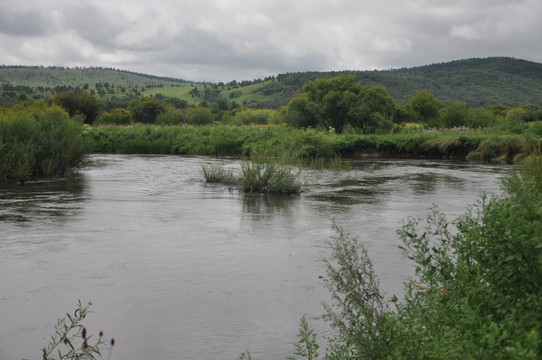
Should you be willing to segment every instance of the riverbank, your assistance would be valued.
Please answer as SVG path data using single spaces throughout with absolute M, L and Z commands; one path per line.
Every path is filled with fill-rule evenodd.
M 139 124 L 128 126 L 95 126 L 90 132 L 94 142 L 94 152 L 101 153 L 140 154 L 166 154 L 253 157 L 263 155 L 306 159 L 338 157 L 355 158 L 365 157 L 434 158 L 488 162 L 515 163 L 542 146 L 542 137 L 528 131 L 520 133 L 510 133 L 479 129 L 464 129 L 431 131 L 421 130 L 398 132 L 390 134 L 337 134 L 311 129 L 297 129 L 283 125 L 214 126 L 164 126 Z

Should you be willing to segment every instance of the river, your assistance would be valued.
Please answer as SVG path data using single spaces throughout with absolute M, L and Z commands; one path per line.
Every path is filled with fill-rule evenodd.
M 425 215 L 435 203 L 452 219 L 462 213 L 469 204 L 475 204 L 481 192 L 499 193 L 502 177 L 511 172 L 510 167 L 427 160 L 356 160 L 349 171 L 302 170 L 300 176 L 305 185 L 303 194 L 291 197 L 271 197 L 242 194 L 225 186 L 202 182 L 201 168 L 205 165 L 218 164 L 234 168 L 239 166 L 239 160 L 202 157 L 111 155 L 92 155 L 88 163 L 70 181 L 30 182 L 23 186 L 0 183 L 0 360 L 38 359 L 53 332 L 56 320 L 74 309 L 78 300 L 94 302 L 85 323 L 89 332 L 96 337 L 100 330 L 117 341 L 111 359 L 237 359 L 242 352 L 249 351 L 254 359 L 283 359 L 292 353 L 300 317 L 306 315 L 310 325 L 318 330 L 320 339 L 331 332 L 321 318 L 328 293 L 323 286 L 324 267 L 320 260 L 329 253 L 326 243 L 332 235 L 332 221 L 363 241 L 368 250 L 387 296 L 403 294 L 403 283 L 411 273 L 412 266 L 401 257 L 396 231 L 405 217 Z

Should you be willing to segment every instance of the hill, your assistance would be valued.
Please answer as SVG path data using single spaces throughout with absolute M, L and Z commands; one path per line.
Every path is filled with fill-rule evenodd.
M 117 86 L 129 87 L 156 86 L 173 86 L 181 84 L 186 84 L 189 82 L 179 79 L 155 76 L 144 74 L 109 68 L 94 67 L 90 68 L 78 68 L 30 66 L 2 66 L 0 69 L 0 84 L 4 84 L 9 83 L 15 86 L 28 86 L 33 88 L 42 87 L 49 87 L 53 88 L 57 86 L 76 87 L 82 87 L 86 84 L 92 88 L 99 83 L 103 84 L 108 83 Z
M 274 98 L 283 101 L 295 91 L 300 89 L 305 82 L 320 77 L 332 77 L 341 74 L 351 74 L 364 85 L 377 84 L 384 86 L 396 102 L 407 101 L 411 95 L 420 90 L 426 90 L 434 94 L 443 103 L 465 102 L 471 106 L 485 106 L 497 104 L 512 106 L 529 104 L 542 105 L 542 64 L 510 58 L 496 57 L 481 59 L 468 59 L 417 67 L 380 71 L 309 72 L 284 74 L 278 75 L 275 81 L 258 88 L 255 92 L 269 95 L 274 94 Z
M 73 88 L 87 89 L 107 100 L 123 99 L 128 100 L 142 94 L 181 98 L 191 104 L 197 104 L 203 101 L 210 105 L 221 103 L 229 105 L 234 102 L 242 106 L 253 107 L 276 108 L 286 104 L 295 93 L 301 90 L 304 83 L 317 78 L 327 78 L 343 74 L 351 74 L 364 85 L 375 84 L 384 85 L 396 102 L 407 101 L 417 90 L 427 90 L 443 103 L 464 102 L 471 106 L 485 106 L 499 104 L 514 106 L 529 104 L 542 106 L 542 64 L 508 57 L 468 59 L 416 67 L 378 71 L 303 72 L 280 74 L 275 77 L 250 81 L 211 84 L 193 83 L 178 79 L 148 75 L 107 68 L 79 68 L 4 66 L 0 67 L 0 83 L 2 87 L 0 96 L 4 99 L 22 96 L 38 98 Z

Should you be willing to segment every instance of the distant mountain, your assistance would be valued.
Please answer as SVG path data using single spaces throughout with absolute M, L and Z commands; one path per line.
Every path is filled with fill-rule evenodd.
M 54 88 L 55 86 L 76 87 L 82 88 L 86 85 L 93 88 L 99 83 L 103 84 L 107 83 L 116 86 L 128 87 L 155 86 L 161 85 L 170 86 L 189 83 L 184 80 L 166 77 L 162 77 L 108 68 L 95 67 L 84 68 L 49 67 L 37 66 L 0 66 L 0 84 L 4 84 L 8 83 L 15 86 L 28 86 L 33 88 L 42 87 L 47 87 Z
M 380 71 L 309 72 L 281 74 L 277 76 L 277 81 L 261 87 L 256 91 L 269 95 L 274 94 L 283 101 L 295 91 L 300 89 L 305 82 L 320 77 L 332 77 L 341 74 L 353 74 L 362 85 L 377 84 L 383 85 L 397 102 L 408 101 L 409 97 L 419 90 L 427 90 L 443 103 L 464 102 L 472 106 L 485 106 L 497 104 L 512 106 L 529 104 L 542 105 L 542 64 L 516 59 L 504 57 L 495 57 L 491 58 L 459 60 L 450 62 L 417 67 Z
M 416 67 L 378 71 L 303 72 L 280 74 L 275 77 L 250 81 L 210 84 L 198 84 L 178 79 L 154 76 L 107 68 L 79 68 L 4 66 L 0 67 L 0 97 L 17 97 L 21 92 L 36 98 L 68 88 L 98 89 L 97 94 L 105 97 L 118 96 L 125 94 L 139 95 L 141 92 L 130 92 L 125 90 L 145 87 L 144 94 L 161 94 L 162 96 L 182 98 L 192 104 L 196 104 L 204 100 L 211 105 L 220 101 L 228 103 L 235 101 L 240 105 L 253 107 L 276 108 L 286 104 L 295 93 L 301 90 L 304 83 L 317 78 L 327 78 L 343 74 L 351 74 L 364 85 L 375 84 L 383 85 L 397 102 L 406 101 L 418 90 L 427 90 L 443 103 L 464 102 L 471 106 L 485 106 L 497 104 L 512 106 L 531 104 L 542 106 L 542 64 L 508 57 L 493 57 L 468 59 Z

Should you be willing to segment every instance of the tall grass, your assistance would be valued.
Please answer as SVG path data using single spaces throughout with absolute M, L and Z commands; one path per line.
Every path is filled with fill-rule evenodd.
M 516 156 L 529 153 L 530 149 L 541 144 L 542 125 L 534 123 L 522 128 L 522 132 L 518 134 L 514 131 L 506 132 L 507 126 L 488 129 L 465 129 L 429 131 L 417 129 L 394 133 L 365 135 L 352 133 L 339 135 L 313 129 L 296 129 L 284 125 L 210 126 L 191 126 L 187 125 L 169 126 L 146 125 L 116 126 L 95 126 L 92 131 L 96 152 L 115 153 L 132 153 L 177 154 L 245 157 L 255 159 L 261 156 L 278 159 L 286 158 L 307 164 L 322 159 L 333 159 L 339 157 L 363 157 L 367 156 L 440 158 L 461 160 L 513 162 Z
M 36 103 L 31 106 L 24 106 L 20 105 L 9 109 L 0 110 L 0 178 L 10 179 L 22 182 L 39 177 L 54 177 L 64 175 L 69 175 L 73 168 L 77 167 L 91 148 L 91 140 L 85 133 L 85 128 L 80 120 L 71 119 L 63 109 L 55 105 L 47 105 L 43 103 Z
M 294 171 L 293 167 L 288 165 L 269 162 L 264 162 L 242 161 L 240 173 L 235 173 L 231 170 L 217 165 L 209 166 L 203 166 L 202 171 L 205 181 L 211 183 L 220 183 L 231 186 L 235 186 L 241 191 L 245 193 L 284 194 L 295 194 L 301 192 L 301 185 L 298 179 L 298 173 Z

